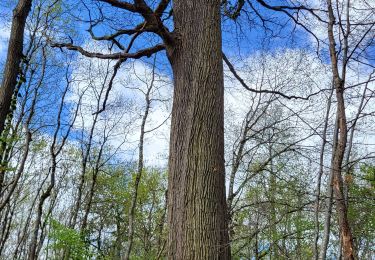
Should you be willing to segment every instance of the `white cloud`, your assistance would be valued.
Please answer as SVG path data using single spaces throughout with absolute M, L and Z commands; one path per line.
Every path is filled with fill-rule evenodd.
M 106 110 L 99 115 L 94 136 L 96 142 L 100 142 L 104 133 L 109 135 L 108 144 L 115 148 L 119 148 L 119 154 L 123 154 L 123 160 L 137 160 L 140 128 L 146 104 L 144 95 L 152 80 L 152 67 L 140 60 L 124 62 L 115 79 L 107 101 Z M 75 125 L 76 129 L 84 129 L 88 134 L 93 123 L 96 111 L 102 107 L 105 94 L 108 89 L 110 79 L 113 73 L 113 66 L 115 62 L 87 58 L 79 56 L 72 78 L 74 82 L 72 92 L 67 101 L 71 103 L 77 103 L 80 96 L 83 92 L 82 106 Z M 145 134 L 144 155 L 146 165 L 166 165 L 166 161 L 168 150 L 169 128 L 168 120 L 170 113 L 170 105 L 172 94 L 171 80 L 168 76 L 156 71 L 154 81 L 154 85 L 150 93 L 151 103 L 150 112 L 147 119 L 145 129 L 147 131 L 157 128 L 153 131 Z M 91 50 L 102 51 L 103 47 L 91 44 L 83 47 Z
M 331 71 L 329 66 L 316 58 L 316 54 L 310 54 L 300 50 L 292 50 L 284 49 L 271 53 L 260 53 L 253 55 L 242 61 L 233 63 L 237 72 L 251 88 L 258 89 L 277 90 L 285 94 L 305 97 L 322 89 L 329 89 L 331 85 Z M 297 145 L 302 156 L 298 159 L 299 163 L 307 162 L 306 158 L 310 159 L 314 168 L 319 165 L 318 152 L 321 146 L 321 139 L 314 131 L 321 133 L 326 111 L 327 98 L 329 90 L 311 98 L 307 101 L 301 100 L 290 100 L 280 97 L 272 104 L 278 104 L 282 110 L 282 118 L 286 118 L 287 127 L 294 131 L 296 140 L 301 140 L 310 135 L 315 134 Z M 272 94 L 257 94 L 247 91 L 240 85 L 227 68 L 225 68 L 226 80 L 225 100 L 226 104 L 225 124 L 226 136 L 226 162 L 230 163 L 233 155 L 232 149 L 238 140 L 243 121 L 250 110 L 250 115 L 255 114 L 254 108 L 260 103 L 266 104 Z M 368 129 L 374 129 L 373 116 L 362 117 L 358 122 L 354 140 L 353 158 L 359 158 L 375 154 L 375 132 Z M 358 110 L 362 93 L 365 86 L 364 84 L 355 88 L 346 90 L 345 95 L 347 100 L 346 107 L 349 126 L 353 123 L 353 119 Z M 347 85 L 354 85 L 367 79 L 369 74 L 363 67 L 358 67 L 354 70 L 350 69 L 347 76 Z M 249 140 L 247 158 L 242 159 L 245 166 L 247 161 L 257 161 L 262 155 L 262 151 L 253 149 L 255 140 Z M 375 115 L 375 107 L 370 100 L 371 96 L 375 89 L 375 82 L 368 84 L 367 99 L 367 104 L 362 114 Z M 275 112 L 269 109 L 252 128 L 250 135 L 257 129 L 262 127 L 261 121 L 267 120 L 273 116 Z M 336 108 L 336 102 L 334 97 L 329 124 L 328 139 L 331 140 Z M 329 170 L 329 152 L 324 162 Z M 236 59 L 229 56 L 230 60 Z M 237 176 L 240 181 L 241 176 Z
M 330 86 L 330 69 L 313 55 L 300 50 L 281 50 L 271 53 L 257 53 L 240 62 L 235 63 L 238 72 L 248 85 L 255 89 L 277 90 L 288 95 L 305 96 Z M 106 111 L 100 114 L 95 137 L 98 142 L 103 133 L 102 128 L 112 129 L 109 144 L 115 148 L 119 147 L 124 159 L 137 161 L 140 125 L 145 106 L 144 93 L 152 78 L 152 68 L 147 64 L 137 60 L 123 65 L 116 78 L 108 99 Z M 75 82 L 72 95 L 68 98 L 69 102 L 77 102 L 80 94 L 84 92 L 83 105 L 75 127 L 88 132 L 93 121 L 93 113 L 97 111 L 97 100 L 104 81 L 104 93 L 107 89 L 109 79 L 112 74 L 114 62 L 85 58 L 79 55 L 73 75 Z M 226 129 L 226 143 L 231 142 L 230 137 L 240 126 L 244 116 L 259 96 L 244 89 L 233 77 L 229 71 L 225 68 L 226 79 L 225 83 Z M 308 101 L 280 99 L 287 105 L 287 114 L 296 113 L 306 122 L 303 122 L 294 115 L 294 120 L 301 136 L 310 134 L 310 129 L 307 124 L 317 127 L 324 120 L 325 104 L 325 95 L 317 95 Z M 168 152 L 169 124 L 168 120 L 161 127 L 145 136 L 144 157 L 147 165 L 166 165 Z M 146 130 L 152 129 L 160 125 L 169 117 L 171 109 L 171 100 L 165 104 L 157 101 L 151 103 L 151 109 L 146 126 Z M 165 99 L 171 99 L 173 90 L 171 84 L 171 78 L 167 75 L 158 72 L 155 90 L 152 94 L 152 98 Z M 320 139 L 317 137 L 306 140 L 303 144 L 307 147 L 313 147 L 320 144 Z M 365 76 L 355 77 L 356 72 L 352 71 L 348 75 L 353 83 L 362 81 Z M 348 108 L 348 112 L 356 111 L 358 102 L 352 102 Z M 101 46 L 84 46 L 91 50 L 100 51 Z M 358 139 L 373 143 L 367 136 L 358 137 Z M 103 93 L 102 95 L 99 108 L 103 103 Z M 109 74 L 106 79 L 107 69 Z
M 7 49 L 10 34 L 10 30 L 9 26 L 5 25 L 5 24 L 0 22 L 0 57 L 4 57 Z
M 351 30 L 349 38 L 349 46 L 355 46 L 358 41 L 362 36 L 364 32 L 370 28 L 371 24 L 375 22 L 375 17 L 373 14 L 373 9 L 375 8 L 374 1 L 352 0 L 349 6 L 349 17 L 351 26 Z M 305 5 L 312 8 L 323 10 L 321 11 L 314 11 L 324 22 L 318 20 L 315 16 L 308 12 L 305 12 L 305 15 L 299 15 L 300 22 L 306 26 L 320 41 L 327 43 L 328 39 L 327 24 L 328 20 L 327 5 L 325 0 L 313 0 L 305 1 Z M 336 22 L 334 29 L 334 34 L 337 42 L 342 37 L 342 33 L 339 23 L 339 16 L 341 17 L 344 30 L 346 31 L 346 22 L 347 4 L 348 0 L 339 0 L 333 3 L 334 7 L 333 6 Z M 317 44 L 315 37 L 309 33 L 309 38 L 313 44 Z M 327 48 L 326 44 L 320 44 L 319 48 Z M 339 9 L 341 14 L 337 13 Z

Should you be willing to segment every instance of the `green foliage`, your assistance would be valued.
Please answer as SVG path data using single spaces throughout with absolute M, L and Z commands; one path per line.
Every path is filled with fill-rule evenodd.
M 246 188 L 242 198 L 237 206 L 238 210 L 233 217 L 233 241 L 231 245 L 233 255 L 233 259 L 250 259 L 254 257 L 257 250 L 257 258 L 286 259 L 286 255 L 292 259 L 311 259 L 313 254 L 309 234 L 313 234 L 314 226 L 313 218 L 304 212 L 305 205 L 309 203 L 310 197 L 303 191 L 306 184 L 303 177 L 307 174 L 297 165 L 275 160 L 271 170 L 265 169 L 260 172 Z M 299 176 L 291 178 L 287 175 L 291 168 L 301 172 Z
M 375 165 L 363 165 L 360 169 L 359 173 L 353 178 L 349 184 L 349 202 L 348 215 L 351 225 L 354 239 L 357 246 L 367 244 L 371 249 L 371 243 L 374 247 L 375 235 L 375 206 L 374 202 L 375 194 Z
M 50 219 L 51 230 L 48 237 L 53 241 L 50 247 L 57 252 L 69 252 L 70 259 L 82 260 L 87 259 L 91 259 L 93 256 L 87 244 L 84 240 L 79 232 L 71 228 L 69 228 L 57 221 L 58 220 Z
M 96 237 L 95 230 L 99 228 L 106 230 L 107 237 L 101 241 L 101 259 L 118 259 L 118 256 L 124 254 L 125 245 L 128 239 L 127 234 L 130 205 L 134 190 L 134 183 L 136 176 L 136 165 L 131 165 L 127 167 L 112 166 L 107 167 L 98 173 L 93 200 L 93 205 L 91 213 L 96 217 L 90 220 L 89 226 L 87 231 L 88 236 L 92 237 Z M 135 211 L 134 229 L 135 229 L 131 259 L 156 259 L 165 240 L 166 236 L 165 229 L 160 227 L 164 226 L 165 218 L 165 205 L 166 173 L 156 169 L 151 169 L 145 168 L 142 173 L 141 179 L 138 188 L 138 192 L 137 205 Z M 90 175 L 87 179 L 91 179 Z
M 44 138 L 39 138 L 41 139 L 37 138 L 39 139 L 34 139 L 34 141 L 32 143 L 31 148 L 32 152 L 38 153 L 39 152 L 43 152 L 48 145 L 48 143 L 46 139 Z

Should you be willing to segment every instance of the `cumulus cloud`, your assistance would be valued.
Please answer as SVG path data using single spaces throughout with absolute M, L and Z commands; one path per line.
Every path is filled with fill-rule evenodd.
M 225 125 L 226 135 L 226 161 L 230 163 L 233 153 L 232 149 L 236 146 L 247 114 L 250 113 L 250 117 L 257 113 L 257 106 L 264 107 L 270 100 L 274 100 L 273 111 L 270 107 L 259 121 L 252 126 L 251 136 L 263 127 L 261 121 L 271 119 L 275 113 L 280 112 L 281 118 L 287 118 L 287 127 L 291 129 L 290 133 L 295 134 L 295 139 L 300 140 L 310 137 L 297 144 L 305 154 L 316 155 L 316 149 L 320 149 L 321 141 L 320 133 L 325 119 L 327 100 L 330 92 L 332 75 L 330 66 L 317 58 L 316 54 L 296 49 L 283 49 L 274 52 L 256 53 L 241 61 L 236 61 L 236 57 L 229 57 L 233 62 L 237 72 L 250 88 L 258 90 L 276 90 L 288 95 L 293 95 L 304 97 L 326 88 L 326 91 L 312 97 L 308 100 L 289 100 L 276 95 L 268 94 L 257 94 L 246 90 L 238 83 L 229 70 L 225 68 L 225 80 L 226 90 L 225 95 L 226 121 Z M 374 114 L 375 106 L 369 101 L 375 91 L 375 82 L 357 85 L 368 80 L 369 72 L 359 65 L 348 69 L 347 76 L 347 86 L 357 86 L 346 90 L 345 95 L 347 100 L 346 107 L 348 123 L 350 127 L 361 105 L 361 95 L 366 87 L 368 89 L 365 95 L 364 105 L 361 114 L 366 115 Z M 354 146 L 361 147 L 356 153 L 356 157 L 363 157 L 374 153 L 375 135 L 372 130 L 363 132 L 364 129 L 372 129 L 370 125 L 371 117 L 359 118 L 354 139 Z M 328 125 L 333 126 L 335 118 L 336 102 L 334 96 Z M 250 139 L 249 149 L 254 152 L 247 156 L 252 160 L 261 156 L 260 150 L 255 151 Z M 329 157 L 325 162 L 329 168 Z M 319 161 L 315 157 L 315 162 Z
M 166 161 L 168 150 L 169 129 L 170 105 L 172 93 L 171 77 L 153 69 L 151 65 L 139 60 L 125 62 L 118 72 L 109 93 L 105 111 L 96 116 L 96 112 L 102 108 L 113 71 L 114 61 L 107 61 L 96 59 L 89 59 L 79 55 L 77 64 L 72 76 L 72 91 L 66 102 L 76 104 L 82 94 L 82 104 L 74 127 L 88 134 L 96 118 L 94 141 L 101 142 L 106 134 L 110 146 L 118 150 L 124 160 L 137 160 L 140 129 L 146 105 L 145 95 L 149 87 L 153 84 L 150 93 L 150 109 L 145 128 L 145 133 L 144 155 L 147 163 L 154 165 L 166 165 Z M 101 50 L 102 46 L 89 44 L 84 47 L 93 50 Z
M 151 65 L 139 60 L 126 62 L 118 72 L 108 98 L 106 110 L 98 116 L 98 120 L 95 132 L 95 141 L 99 143 L 102 136 L 110 131 L 108 141 L 111 146 L 119 149 L 124 159 L 129 160 L 136 160 L 138 153 L 139 135 L 141 122 L 145 107 L 145 93 L 153 78 L 153 69 Z M 250 87 L 259 90 L 263 89 L 279 91 L 287 95 L 292 95 L 304 97 L 323 89 L 329 88 L 331 83 L 330 68 L 320 60 L 314 54 L 301 50 L 284 49 L 270 53 L 256 53 L 241 61 L 234 62 L 238 73 Z M 79 55 L 72 77 L 73 83 L 72 93 L 68 98 L 68 102 L 73 104 L 78 102 L 80 95 L 83 95 L 81 108 L 75 125 L 75 129 L 82 129 L 87 135 L 94 121 L 95 114 L 102 106 L 113 70 L 114 62 L 95 59 L 89 59 Z M 145 134 L 145 152 L 146 165 L 167 165 L 169 138 L 169 119 L 171 111 L 171 100 L 173 92 L 171 76 L 156 70 L 154 90 L 150 93 L 152 101 L 149 116 L 146 123 L 146 131 L 158 128 Z M 241 126 L 242 121 L 254 102 L 258 102 L 259 96 L 244 89 L 225 67 L 225 112 L 227 145 L 234 140 L 230 139 Z M 319 126 L 324 119 L 326 95 L 316 95 L 308 101 L 279 99 L 285 105 L 288 115 L 297 114 L 304 122 L 296 117 L 296 126 L 299 130 L 300 137 L 310 134 L 311 129 L 307 125 Z M 366 78 L 358 75 L 357 71 L 349 71 L 348 76 L 353 84 Z M 303 145 L 313 147 L 321 142 L 317 136 L 304 141 Z M 103 47 L 91 44 L 83 47 L 95 51 L 101 51 Z M 358 106 L 358 102 L 353 101 L 348 108 L 350 115 Z M 236 57 L 228 57 L 234 60 Z
M 372 25 L 375 21 L 375 17 L 373 14 L 373 9 L 374 7 L 371 1 L 353 0 L 349 2 L 350 4 L 348 8 L 348 0 L 338 0 L 334 3 L 334 13 L 336 21 L 342 23 L 342 27 L 337 23 L 334 25 L 334 34 L 337 42 L 342 38 L 342 30 L 346 31 L 346 23 L 347 25 L 346 16 L 349 10 L 349 17 L 351 26 L 349 40 L 349 46 L 356 46 L 357 42 L 360 41 L 364 33 L 371 28 Z M 322 48 L 327 48 L 328 36 L 327 27 L 328 17 L 326 0 L 311 0 L 307 1 L 305 0 L 304 5 L 316 10 L 315 14 L 319 16 L 322 21 L 318 21 L 317 17 L 306 11 L 303 15 L 298 16 L 299 21 L 308 28 L 313 33 L 308 35 L 310 40 L 317 48 L 317 43 L 316 38 L 321 41 L 319 47 Z M 368 35 L 370 38 L 374 36 Z

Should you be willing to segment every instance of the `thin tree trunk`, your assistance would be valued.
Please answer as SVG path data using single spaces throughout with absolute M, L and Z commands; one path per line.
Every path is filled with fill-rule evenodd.
M 1 199 L 0 208 L 0 212 L 3 208 L 9 201 L 18 184 L 20 178 L 23 173 L 27 158 L 28 154 L 28 146 L 27 148 L 27 154 L 25 153 L 20 163 L 19 168 L 15 177 L 12 181 L 13 183 L 7 194 L 2 194 L 3 198 Z M 34 90 L 34 93 L 29 114 L 28 118 L 27 118 L 25 122 L 27 129 L 34 115 L 34 111 L 36 104 L 38 96 L 38 92 L 43 82 L 45 74 L 46 66 L 46 61 L 45 57 L 43 58 L 42 71 L 38 83 Z M 12 134 L 12 140 L 16 137 L 18 128 L 22 121 L 22 114 L 15 126 L 14 131 Z M 2 188 L 3 181 L 6 171 L 1 170 L 0 173 L 0 185 Z M 8 147 L 9 152 L 8 150 L 2 151 L 9 154 L 4 156 L 5 158 L 3 162 L 9 160 L 9 155 L 12 147 Z M 29 141 L 28 135 L 32 133 L 26 132 L 26 143 L 25 145 L 29 146 L 29 142 L 31 141 L 31 136 Z M 26 96 L 25 101 L 22 105 L 22 113 L 24 113 L 24 107 L 26 104 Z M 15 103 L 16 102 L 18 89 L 13 97 Z M 33 72 L 30 77 L 30 83 L 33 77 Z M 9 142 L 8 144 L 5 145 L 11 145 Z M 44 54 L 44 48 L 43 51 Z M 11 122 L 8 123 L 11 124 Z
M 93 170 L 92 182 L 90 188 L 87 200 L 88 200 L 85 209 L 85 211 L 83 219 L 82 218 L 81 232 L 85 233 L 86 231 L 87 226 L 88 222 L 88 217 L 91 210 L 92 205 L 92 201 L 95 191 L 95 187 L 97 182 L 97 178 L 100 170 L 101 165 L 100 165 L 104 148 L 105 145 L 108 138 L 104 137 L 103 143 L 101 143 L 100 149 L 95 163 L 95 167 Z
M 152 80 L 149 86 L 145 95 L 146 108 L 142 118 L 140 133 L 139 148 L 138 167 L 137 172 L 135 177 L 134 188 L 133 194 L 129 211 L 128 235 L 128 239 L 125 254 L 125 260 L 129 259 L 132 248 L 134 233 L 134 227 L 135 211 L 137 202 L 139 185 L 140 183 L 144 166 L 144 160 L 143 156 L 144 150 L 144 142 L 145 128 L 151 104 L 150 94 L 154 84 L 155 72 L 155 63 L 154 65 L 152 75 Z
M 224 94 L 221 33 L 220 0 L 195 1 L 175 0 L 173 4 L 175 27 L 177 35 L 176 44 L 168 52 L 174 75 L 174 95 L 170 143 L 168 190 L 168 216 L 169 232 L 167 249 L 169 259 L 230 259 L 230 252 L 228 235 L 225 192 L 224 143 L 224 124 L 223 120 Z
M 157 245 L 158 251 L 157 258 L 155 259 L 160 259 L 164 251 L 166 241 L 167 240 L 163 239 L 163 234 L 167 212 L 167 206 L 166 204 L 168 200 L 168 192 L 166 189 L 165 194 L 165 208 L 164 208 L 162 216 L 160 220 L 158 231 L 159 235 L 158 236 Z
M 5 245 L 9 237 L 11 228 L 14 223 L 13 224 L 14 219 L 14 215 L 16 206 L 16 203 L 14 203 L 14 205 L 7 204 L 7 209 L 4 215 L 4 218 L 2 223 L 0 241 L 0 254 L 1 256 L 5 246 Z
M 261 102 L 257 102 L 255 109 L 251 108 L 247 113 L 243 123 L 243 129 L 239 138 L 238 143 L 233 149 L 232 165 L 230 174 L 229 178 L 229 182 L 227 202 L 228 212 L 228 217 L 229 237 L 234 236 L 232 225 L 233 206 L 233 202 L 239 190 L 235 191 L 234 189 L 236 176 L 241 163 L 246 152 L 245 148 L 246 144 L 249 139 L 249 133 L 257 123 L 262 116 L 264 115 L 267 110 L 267 108 L 271 102 L 269 102 L 265 108 L 262 108 L 262 112 L 256 116 L 256 112 L 259 108 Z M 250 178 L 245 178 L 248 180 Z
M 327 184 L 326 200 L 326 204 L 325 219 L 323 236 L 321 248 L 320 252 L 319 257 L 320 260 L 325 260 L 328 247 L 329 241 L 331 222 L 332 209 L 333 197 L 333 171 L 331 167 Z M 337 119 L 338 115 L 336 115 L 336 117 L 334 129 L 333 140 L 332 150 L 333 152 L 336 148 L 337 144 L 338 132 L 338 126 L 337 128 L 338 121 Z M 331 160 L 331 166 L 333 162 L 333 157 Z
M 332 164 L 333 178 L 333 189 L 335 197 L 337 211 L 342 242 L 343 256 L 344 260 L 350 259 L 354 259 L 355 254 L 354 249 L 352 233 L 349 225 L 343 187 L 342 168 L 343 160 L 345 153 L 347 142 L 347 136 L 348 132 L 347 127 L 344 96 L 345 72 L 348 46 L 347 43 L 347 34 L 344 38 L 343 61 L 343 72 L 341 78 L 338 71 L 338 63 L 336 53 L 336 46 L 333 29 L 335 19 L 331 0 L 327 0 L 329 20 L 328 27 L 328 33 L 330 56 L 332 68 L 333 78 L 336 94 L 337 101 L 338 129 L 339 130 L 338 134 L 337 145 L 333 151 L 333 160 Z M 349 29 L 347 33 L 349 34 Z
M 328 99 L 327 103 L 327 107 L 325 119 L 322 136 L 322 145 L 320 153 L 320 165 L 319 169 L 318 176 L 316 191 L 315 211 L 315 233 L 313 249 L 314 253 L 314 259 L 318 260 L 319 254 L 318 250 L 319 230 L 319 211 L 320 203 L 321 183 L 321 179 L 323 174 L 324 168 L 324 156 L 325 148 L 327 141 L 327 132 L 331 103 L 333 91 L 331 91 L 331 93 Z M 331 203 L 328 199 L 327 201 L 331 204 Z
M 56 158 L 56 154 L 54 154 L 53 150 L 54 146 L 51 146 L 52 165 L 51 168 L 51 181 L 45 192 L 41 195 L 38 205 L 38 207 L 36 219 L 34 225 L 31 241 L 29 248 L 29 254 L 28 259 L 31 260 L 38 259 L 38 254 L 37 250 L 38 244 L 38 237 L 42 219 L 43 209 L 44 203 L 51 194 L 53 188 L 55 184 L 55 174 L 57 165 Z
M 349 185 L 351 181 L 351 168 L 349 165 L 350 161 L 350 157 L 353 145 L 353 141 L 357 123 L 363 110 L 368 103 L 370 99 L 366 100 L 365 99 L 368 88 L 369 80 L 366 84 L 362 94 L 362 97 L 355 117 L 350 130 L 349 137 L 345 159 L 345 172 L 344 191 L 345 201 L 347 205 L 348 203 Z M 370 80 L 375 71 L 372 71 L 374 72 L 370 74 L 369 79 Z
M 16 87 L 17 83 L 17 78 L 19 74 L 20 70 L 19 66 L 23 56 L 23 51 L 24 31 L 27 17 L 31 9 L 32 0 L 19 0 L 18 4 L 13 11 L 13 16 L 10 36 L 7 55 L 7 59 L 5 65 L 2 84 L 0 90 L 0 134 L 3 132 L 7 115 L 10 109 L 12 97 Z
M 39 199 L 37 210 L 37 215 L 34 224 L 31 241 L 29 247 L 28 256 L 28 260 L 33 260 L 38 259 L 38 253 L 39 255 L 38 247 L 38 243 L 39 231 L 41 227 L 43 214 L 43 209 L 45 201 L 52 195 L 52 192 L 55 187 L 57 164 L 57 157 L 61 152 L 64 146 L 72 128 L 75 121 L 77 117 L 81 101 L 82 95 L 80 98 L 73 116 L 72 122 L 70 123 L 66 132 L 61 139 L 59 146 L 58 143 L 58 135 L 61 130 L 61 120 L 64 102 L 68 91 L 70 86 L 70 80 L 66 76 L 67 85 L 63 93 L 59 107 L 57 118 L 57 125 L 53 136 L 52 143 L 50 147 L 51 165 L 49 171 L 50 182 L 45 191 L 41 195 Z M 43 238 L 43 232 L 40 237 Z
M 337 93 L 338 105 L 337 112 L 339 116 L 339 122 L 340 136 L 338 140 L 337 148 L 334 152 L 333 165 L 332 164 L 333 174 L 333 188 L 335 196 L 337 214 L 338 214 L 339 223 L 342 239 L 343 255 L 344 259 L 354 259 L 354 252 L 353 239 L 349 224 L 347 213 L 347 206 L 345 202 L 344 190 L 343 189 L 342 166 L 343 158 L 345 153 L 345 149 L 347 140 L 347 134 L 346 121 L 345 116 L 343 99 L 342 95 L 342 91 Z
M 83 151 L 82 152 L 81 174 L 79 180 L 77 195 L 69 222 L 69 226 L 70 228 L 74 228 L 77 223 L 78 214 L 81 206 L 81 204 L 85 182 L 86 172 L 90 154 L 91 151 L 92 141 L 94 137 L 94 132 L 99 115 L 97 112 L 94 117 L 93 123 L 90 129 L 89 140 L 88 138 L 88 143 L 85 150 Z M 97 104 L 97 108 L 99 108 L 100 103 L 100 99 L 99 97 Z M 102 92 L 104 90 L 101 90 L 101 94 Z
M 255 260 L 259 260 L 260 259 L 259 250 L 260 246 L 259 245 L 259 234 L 257 231 L 255 234 L 254 240 L 255 238 L 253 252 Z M 255 230 L 258 230 L 259 228 L 259 213 L 257 212 L 255 212 L 256 216 L 255 215 L 256 220 L 255 225 Z M 258 196 L 256 196 L 256 201 L 258 201 Z
M 75 200 L 75 202 L 69 222 L 69 227 L 74 228 L 77 223 L 78 214 L 81 206 L 81 202 L 84 190 L 86 173 L 92 146 L 93 145 L 94 133 L 96 129 L 96 125 L 99 119 L 99 115 L 105 110 L 100 108 L 101 102 L 102 95 L 103 96 L 106 83 L 109 72 L 109 62 L 106 70 L 106 74 L 97 100 L 96 107 L 97 112 L 96 112 L 91 126 L 87 144 L 85 150 L 82 150 L 82 156 L 81 169 L 82 167 L 81 173 L 77 190 L 77 197 Z M 114 71 L 110 79 L 108 89 L 110 89 L 112 85 L 114 79 L 121 64 L 121 62 L 117 62 L 114 67 Z M 103 102 L 106 104 L 107 96 Z
M 321 260 L 325 260 L 329 242 L 330 230 L 331 223 L 332 205 L 333 195 L 332 182 L 333 178 L 332 175 L 332 171 L 330 171 L 328 183 L 327 188 L 328 186 L 326 201 L 326 207 L 325 218 L 323 235 L 321 248 L 320 250 L 319 259 Z

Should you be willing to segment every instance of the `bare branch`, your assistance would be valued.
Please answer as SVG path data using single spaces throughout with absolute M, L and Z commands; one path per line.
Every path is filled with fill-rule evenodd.
M 107 3 L 115 7 L 121 8 L 127 10 L 131 12 L 137 12 L 138 10 L 134 5 L 124 1 L 114 0 L 101 0 L 99 1 Z
M 273 94 L 279 95 L 284 98 L 289 99 L 296 99 L 309 100 L 311 97 L 316 95 L 328 89 L 322 89 L 317 92 L 307 95 L 309 96 L 303 97 L 293 95 L 289 96 L 279 91 L 269 90 L 259 90 L 252 88 L 246 84 L 244 80 L 239 76 L 231 62 L 228 59 L 223 52 L 223 58 L 230 71 L 231 71 L 234 76 L 241 84 L 246 90 L 256 93 L 260 93 Z
M 149 57 L 153 54 L 163 50 L 166 48 L 164 44 L 159 44 L 149 48 L 142 49 L 134 53 L 122 52 L 113 53 L 109 54 L 105 54 L 96 52 L 90 52 L 86 50 L 79 46 L 76 46 L 70 43 L 53 43 L 52 42 L 51 47 L 63 48 L 80 52 L 83 55 L 87 57 L 93 58 L 106 59 L 138 59 L 142 57 Z
M 167 8 L 169 3 L 170 3 L 170 0 L 161 0 L 154 13 L 158 16 L 161 17 L 163 13 L 166 9 Z

